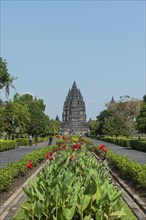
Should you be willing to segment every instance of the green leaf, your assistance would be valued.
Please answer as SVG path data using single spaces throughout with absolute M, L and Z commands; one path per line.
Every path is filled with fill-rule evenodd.
M 92 219 L 90 214 L 89 216 L 85 216 L 83 220 L 94 220 L 93 217 Z
M 43 210 L 42 204 L 38 201 L 35 202 L 34 212 L 36 217 L 38 217 L 39 220 L 44 216 L 42 216 Z
M 123 190 L 119 191 L 113 199 L 111 199 L 111 202 L 115 202 L 121 195 L 123 191 L 121 191 Z
M 103 220 L 103 211 L 102 210 L 98 210 L 96 214 L 96 220 Z
M 67 220 L 71 220 L 73 217 L 75 213 L 75 208 L 73 205 L 73 207 L 69 209 L 70 208 L 66 208 L 62 207 L 63 214 L 66 219 Z
M 116 216 L 117 218 L 121 218 L 122 216 L 126 216 L 125 211 L 124 213 L 124 208 L 122 208 L 121 211 L 112 212 L 110 216 Z
M 84 211 L 87 207 L 89 204 L 91 197 L 92 196 L 86 195 L 83 196 L 82 205 L 82 210 Z

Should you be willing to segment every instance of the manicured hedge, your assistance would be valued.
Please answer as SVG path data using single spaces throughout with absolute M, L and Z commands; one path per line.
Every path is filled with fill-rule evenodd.
M 29 143 L 29 139 L 27 138 L 18 138 L 14 140 L 0 140 L 0 152 L 8 150 L 13 149 L 17 146 L 17 147 L 22 146 L 27 146 Z M 47 137 L 45 138 L 38 138 L 38 143 L 45 141 L 48 141 L 49 138 Z M 34 138 L 32 142 L 34 145 Z
M 119 138 L 105 137 L 101 136 L 103 137 L 97 137 L 97 139 L 102 140 L 107 142 L 112 143 L 126 147 L 131 147 L 131 148 L 139 151 L 146 152 L 146 141 L 133 140 L 129 139 Z
M 0 152 L 12 149 L 14 149 L 16 145 L 16 140 L 0 140 Z
M 137 150 L 141 151 L 146 152 L 146 141 L 141 141 L 131 140 L 130 143 L 131 148 Z
M 8 190 L 14 181 L 14 179 L 19 177 L 20 176 L 24 176 L 28 171 L 28 167 L 27 169 L 26 165 L 29 160 L 32 162 L 33 166 L 34 167 L 38 165 L 39 163 L 45 159 L 45 154 L 52 150 L 53 146 L 52 147 L 48 146 L 42 149 L 36 150 L 33 152 L 28 154 L 17 162 L 10 163 L 5 167 L 0 169 L 0 193 L 5 190 Z
M 17 138 L 16 141 L 17 146 L 26 146 L 30 143 L 29 142 L 28 138 Z

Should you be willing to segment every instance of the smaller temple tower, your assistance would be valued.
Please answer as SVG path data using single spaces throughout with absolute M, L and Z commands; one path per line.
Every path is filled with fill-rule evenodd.
M 81 132 L 83 133 L 88 132 L 89 128 L 87 123 L 86 120 L 86 115 L 85 104 L 83 100 L 83 98 L 80 91 L 77 87 L 76 83 L 74 80 L 71 90 L 69 90 L 68 94 L 64 103 L 62 118 L 61 129 L 62 131 L 73 132 L 77 133 Z

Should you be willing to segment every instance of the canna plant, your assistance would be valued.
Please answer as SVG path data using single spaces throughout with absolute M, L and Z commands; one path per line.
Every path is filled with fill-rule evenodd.
M 41 173 L 36 178 L 35 182 L 30 181 L 29 183 L 30 189 L 23 189 L 27 196 L 27 200 L 28 206 L 21 206 L 25 211 L 26 218 L 34 220 L 36 219 L 57 220 L 95 220 L 110 220 L 119 219 L 125 214 L 123 209 L 120 209 L 116 212 L 113 207 L 117 204 L 122 192 L 122 191 L 117 192 L 116 188 L 115 188 L 110 179 L 108 167 L 106 161 L 97 161 L 93 155 L 87 150 L 86 144 L 77 143 L 72 145 L 72 143 L 66 143 L 66 148 L 61 150 L 57 150 L 54 156 L 54 160 L 47 164 Z

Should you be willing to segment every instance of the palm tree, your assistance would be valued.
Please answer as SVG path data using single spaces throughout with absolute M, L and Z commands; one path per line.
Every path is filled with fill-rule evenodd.
M 8 98 L 10 91 L 9 93 L 10 87 L 11 87 L 15 89 L 15 87 L 13 85 L 13 81 L 18 78 L 15 77 L 15 78 L 8 73 L 7 64 L 5 59 L 4 61 L 2 57 L 0 57 L 0 92 L 5 86 L 5 93 L 6 99 Z
M 11 87 L 16 90 L 13 84 L 13 82 L 16 78 L 17 80 L 17 77 L 12 77 L 14 76 L 10 77 L 8 81 L 6 81 L 5 86 L 5 94 L 6 100 L 9 96 L 10 92 L 10 87 Z

